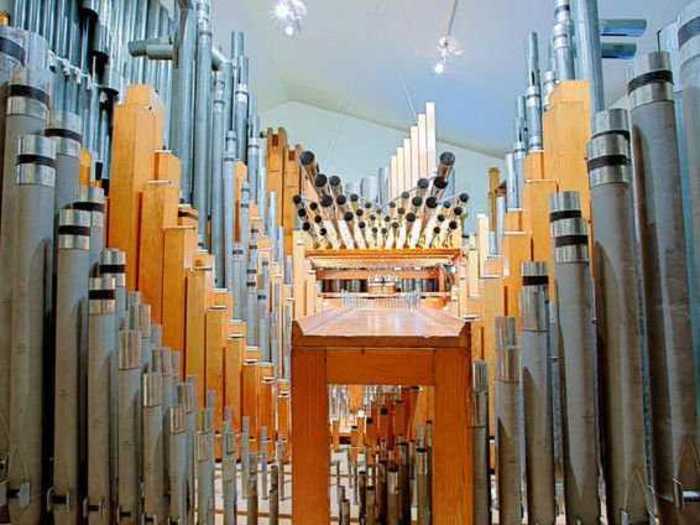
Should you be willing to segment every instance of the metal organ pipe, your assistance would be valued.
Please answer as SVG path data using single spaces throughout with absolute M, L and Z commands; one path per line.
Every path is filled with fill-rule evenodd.
M 688 271 L 682 205 L 680 165 L 670 56 L 662 51 L 640 56 L 634 63 L 628 84 L 631 106 L 630 111 L 634 166 L 634 174 L 636 179 L 644 290 L 646 302 L 646 330 L 649 359 L 652 420 L 654 455 L 655 491 L 661 522 L 684 523 L 700 522 L 700 505 L 684 505 L 684 491 L 700 489 L 700 469 L 690 457 L 698 457 L 698 423 L 695 405 L 697 390 L 692 364 L 694 360 L 692 330 L 689 317 L 690 301 L 687 284 L 684 278 Z

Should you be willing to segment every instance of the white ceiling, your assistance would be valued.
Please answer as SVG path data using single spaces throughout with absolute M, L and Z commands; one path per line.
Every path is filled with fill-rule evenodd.
M 502 154 L 512 141 L 512 118 L 515 98 L 525 87 L 525 54 L 527 34 L 531 29 L 540 32 L 540 48 L 545 51 L 552 24 L 554 0 L 460 0 L 452 32 L 465 52 L 450 63 L 444 76 L 436 76 L 432 71 L 437 55 L 437 40 L 446 29 L 453 0 L 306 0 L 309 12 L 303 23 L 303 32 L 295 38 L 285 37 L 270 14 L 274 0 L 213 0 L 214 41 L 228 51 L 231 30 L 246 31 L 247 54 L 252 57 L 252 80 L 260 109 L 265 110 L 290 100 L 303 102 L 404 130 L 415 121 L 412 107 L 419 108 L 430 99 L 437 103 L 439 133 L 443 141 L 491 154 Z M 647 17 L 650 29 L 639 45 L 642 50 L 654 49 L 656 29 L 672 20 L 688 0 L 599 0 L 601 17 Z M 625 64 L 608 62 L 605 69 L 608 97 L 612 102 L 624 93 Z

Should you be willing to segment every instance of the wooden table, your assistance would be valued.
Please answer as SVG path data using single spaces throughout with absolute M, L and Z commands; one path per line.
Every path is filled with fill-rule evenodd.
M 292 407 L 293 523 L 297 525 L 324 525 L 330 522 L 329 472 L 330 466 L 330 446 L 328 394 L 327 385 L 332 384 L 395 385 L 434 385 L 435 417 L 433 423 L 433 520 L 436 525 L 459 525 L 472 523 L 472 508 L 471 377 L 470 325 L 445 313 L 423 309 L 417 311 L 370 309 L 348 310 L 331 310 L 294 322 L 292 338 Z

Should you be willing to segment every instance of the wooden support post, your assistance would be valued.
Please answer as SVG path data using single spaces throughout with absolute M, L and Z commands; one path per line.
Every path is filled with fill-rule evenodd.
M 473 480 L 471 425 L 471 358 L 467 348 L 439 349 L 435 355 L 435 392 L 434 396 L 435 410 L 433 445 L 433 514 L 435 525 L 472 525 L 472 492 Z M 465 457 L 467 461 L 455 461 L 455 457 Z
M 307 349 L 295 347 L 292 369 L 294 380 L 292 387 L 293 404 L 292 411 L 293 428 L 292 433 L 293 461 L 292 479 L 293 483 L 292 520 L 295 525 L 316 525 L 328 522 L 330 514 L 330 500 L 328 486 L 328 479 L 330 466 L 329 435 L 327 420 L 329 414 L 325 356 L 326 352 L 318 349 Z M 325 486 L 325 490 L 317 489 Z

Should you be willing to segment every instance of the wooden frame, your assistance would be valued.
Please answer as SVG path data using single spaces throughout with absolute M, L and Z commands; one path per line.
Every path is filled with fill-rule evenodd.
M 293 327 L 292 370 L 294 381 L 292 385 L 293 493 L 293 522 L 297 525 L 315 525 L 329 522 L 330 500 L 328 484 L 331 436 L 329 430 L 327 385 L 332 384 L 367 384 L 430 385 L 434 387 L 433 514 L 435 525 L 459 525 L 472 523 L 472 446 L 470 429 L 471 421 L 471 373 L 470 325 L 443 313 L 426 310 L 365 310 L 361 309 L 326 312 L 295 322 Z

